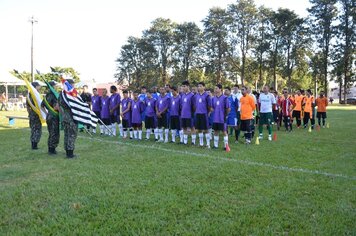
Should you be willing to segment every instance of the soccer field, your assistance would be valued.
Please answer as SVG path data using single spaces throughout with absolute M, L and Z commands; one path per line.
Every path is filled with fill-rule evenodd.
M 63 148 L 63 132 L 57 157 L 47 155 L 47 132 L 45 127 L 38 151 L 30 150 L 28 121 L 17 120 L 15 126 L 9 127 L 5 116 L 15 112 L 0 112 L 0 235 L 36 235 L 40 234 L 81 235 L 168 235 L 172 234 L 197 235 L 356 235 L 356 107 L 331 106 L 328 113 L 330 128 L 312 132 L 302 129 L 289 133 L 282 131 L 277 132 L 277 141 L 262 140 L 259 145 L 230 144 L 231 152 L 227 153 L 221 150 L 210 150 L 174 144 L 157 144 L 152 141 L 135 141 L 96 136 L 92 139 L 86 133 L 79 133 L 76 148 L 77 159 L 67 160 Z M 25 111 L 15 114 L 26 115 Z

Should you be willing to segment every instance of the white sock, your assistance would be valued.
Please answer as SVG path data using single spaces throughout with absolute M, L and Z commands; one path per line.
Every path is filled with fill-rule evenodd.
M 217 148 L 218 148 L 219 138 L 219 136 L 214 136 L 214 147 Z
M 123 135 L 123 128 L 121 122 L 119 125 L 119 130 L 121 138 Z
M 228 135 L 224 136 L 224 148 L 228 143 L 228 136 L 226 136 Z
M 158 140 L 159 136 L 159 129 L 155 128 L 157 129 L 154 129 L 154 131 L 155 139 Z
M 193 134 L 191 135 L 192 139 L 192 144 L 194 144 L 195 146 L 196 140 L 196 134 Z
M 159 138 L 162 142 L 163 140 L 163 129 L 159 129 Z
M 138 137 L 138 131 L 136 130 L 133 131 L 134 135 L 134 139 L 137 139 Z
M 209 133 L 207 133 L 205 134 L 207 146 L 211 147 L 210 146 L 210 143 L 211 137 Z
M 171 130 L 172 140 L 172 142 L 175 142 L 176 134 L 177 130 L 173 129 L 175 130 Z
M 138 133 L 138 139 L 141 140 L 142 140 L 142 130 L 139 130 Z
M 129 132 L 131 140 L 133 137 L 133 131 L 131 130 Z
M 202 146 L 204 145 L 204 134 L 202 133 L 200 133 L 198 134 L 199 138 L 199 145 Z
M 188 142 L 188 135 L 186 134 L 183 135 L 183 140 L 184 144 L 187 144 Z
M 103 134 L 104 132 L 104 126 L 102 125 L 100 125 L 100 133 Z
M 184 139 L 183 135 L 184 137 L 184 133 L 183 130 L 180 130 L 179 133 L 180 138 L 180 142 L 183 143 Z
M 168 142 L 169 138 L 168 139 L 169 135 L 169 129 L 165 129 L 165 142 Z
M 126 138 L 127 138 L 127 131 L 123 131 L 123 137 Z
M 146 129 L 146 139 L 149 139 L 150 138 L 151 130 L 152 129 Z
M 96 128 L 93 128 L 92 131 L 93 134 L 96 134 Z

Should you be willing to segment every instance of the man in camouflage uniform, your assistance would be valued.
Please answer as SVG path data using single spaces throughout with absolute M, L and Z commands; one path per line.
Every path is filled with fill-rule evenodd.
M 31 134 L 30 139 L 32 144 L 32 148 L 33 150 L 37 150 L 38 148 L 38 144 L 41 138 L 42 132 L 42 125 L 39 117 L 37 113 L 33 110 L 29 104 L 29 101 L 27 101 L 27 108 L 29 120 L 29 125 L 31 130 Z M 37 82 L 32 82 L 32 85 L 38 92 L 41 87 L 39 83 Z M 29 95 L 30 101 L 34 106 L 34 102 L 31 96 L 32 95 Z
M 48 153 L 51 155 L 57 154 L 56 149 L 58 145 L 60 136 L 59 123 L 59 116 L 56 116 L 50 112 L 47 113 L 46 121 L 49 134 L 48 139 Z M 52 93 L 49 88 L 48 91 L 46 95 L 46 99 L 49 105 L 56 111 L 60 110 L 59 109 L 58 103 L 57 99 L 53 93 Z M 54 81 L 50 81 L 49 84 L 53 87 L 54 87 L 58 84 Z
M 73 154 L 75 146 L 75 141 L 77 137 L 78 127 L 77 123 L 74 121 L 72 115 L 71 110 L 64 100 L 63 101 L 62 95 L 60 95 L 58 103 L 59 103 L 59 107 L 60 113 L 62 117 L 62 122 L 64 130 L 64 147 L 66 151 L 66 154 L 67 158 L 73 158 L 76 156 Z M 71 78 L 66 80 L 74 87 L 74 82 Z

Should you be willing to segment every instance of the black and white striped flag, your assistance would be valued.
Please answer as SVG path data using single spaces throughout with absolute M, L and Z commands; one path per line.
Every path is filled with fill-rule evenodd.
M 73 96 L 69 94 L 62 90 L 61 95 L 66 104 L 68 105 L 71 110 L 73 117 L 74 120 L 84 125 L 89 125 L 94 128 L 96 127 L 98 122 L 98 118 L 95 113 L 91 110 L 88 104 L 84 102 L 83 101 L 80 96 Z

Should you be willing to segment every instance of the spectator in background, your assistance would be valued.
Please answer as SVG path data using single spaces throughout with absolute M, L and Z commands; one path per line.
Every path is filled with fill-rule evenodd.
M 6 96 L 4 91 L 0 96 L 0 100 L 1 106 L 0 110 L 1 112 L 4 108 L 6 112 L 7 111 L 6 104 L 7 101 Z

